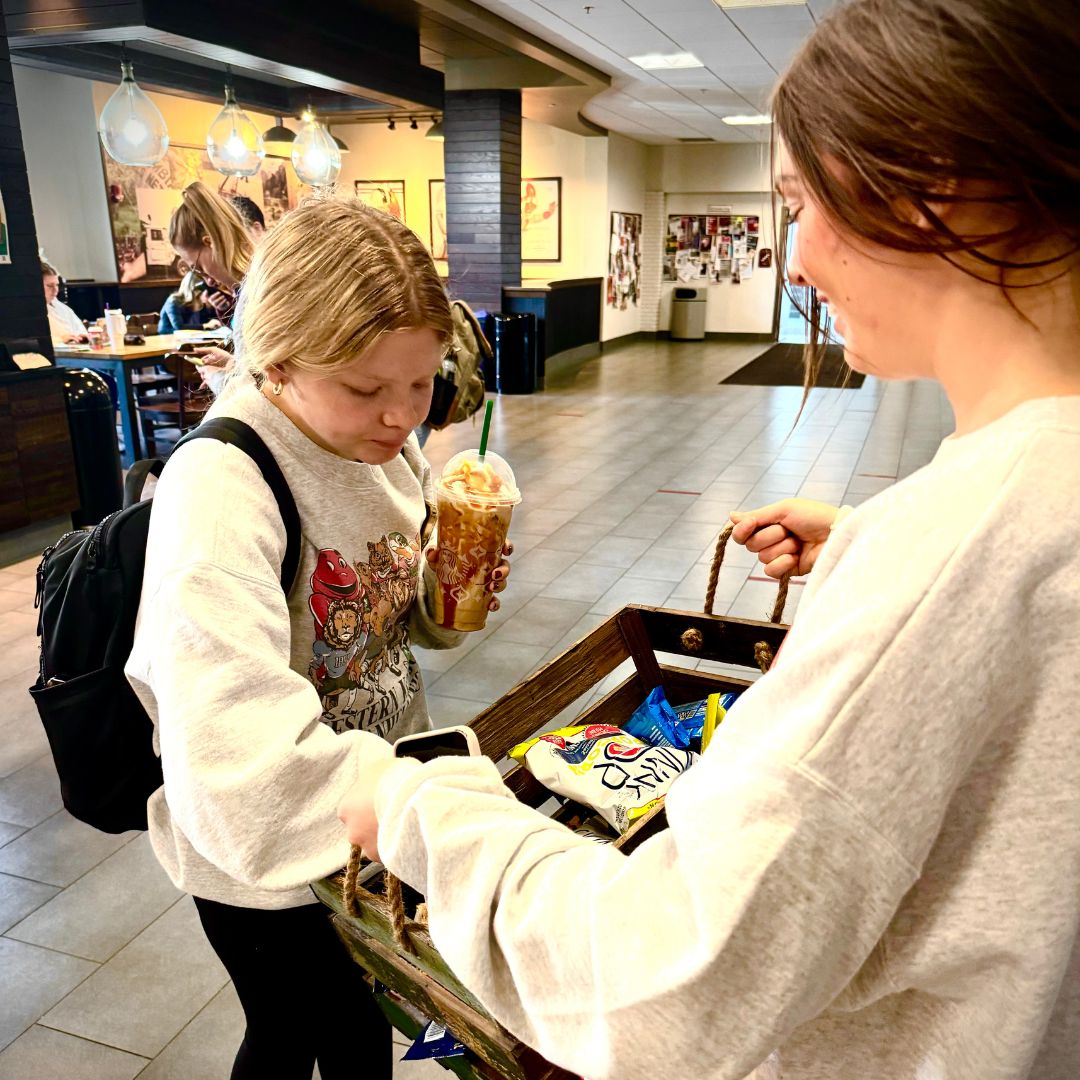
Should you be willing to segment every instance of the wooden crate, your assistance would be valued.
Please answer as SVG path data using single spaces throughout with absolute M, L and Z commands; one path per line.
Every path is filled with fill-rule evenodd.
M 653 688 L 661 684 L 673 705 L 699 700 L 711 693 L 745 689 L 751 682 L 735 675 L 698 671 L 658 661 L 657 652 L 755 669 L 762 642 L 775 655 L 788 628 L 778 624 L 632 605 L 616 613 L 554 660 L 523 681 L 471 722 L 483 752 L 498 761 L 515 745 L 540 730 L 550 730 L 559 715 L 629 658 L 635 670 L 620 684 L 567 724 L 605 723 L 621 727 Z M 362 896 L 358 915 L 347 915 L 342 891 L 343 873 L 316 884 L 316 893 L 332 909 L 335 926 L 356 962 L 430 1018 L 445 1024 L 469 1049 L 467 1065 L 478 1080 L 569 1080 L 573 1075 L 550 1064 L 500 1026 L 458 980 L 437 952 L 425 926 L 407 921 L 403 933 L 409 948 L 404 950 L 396 940 L 387 903 L 378 883 Z M 516 766 L 504 779 L 518 799 L 537 808 L 554 797 L 523 766 Z M 628 852 L 667 825 L 662 805 L 638 821 L 614 846 Z M 555 817 L 568 818 L 579 809 L 565 802 Z

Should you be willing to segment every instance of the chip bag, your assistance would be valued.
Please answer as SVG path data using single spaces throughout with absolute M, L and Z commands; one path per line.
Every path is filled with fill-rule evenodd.
M 525 741 L 512 749 L 509 756 L 520 762 L 549 790 L 593 808 L 621 834 L 665 796 L 673 780 L 697 760 L 697 754 L 668 745 L 652 746 L 614 726 L 601 724 L 561 728 Z
M 631 717 L 623 729 L 628 733 L 652 745 L 667 745 L 682 749 L 701 751 L 702 738 L 707 719 L 709 699 L 673 707 L 667 700 L 663 688 L 659 686 L 652 691 Z M 717 699 L 716 723 L 720 722 L 737 697 L 737 692 L 715 695 Z

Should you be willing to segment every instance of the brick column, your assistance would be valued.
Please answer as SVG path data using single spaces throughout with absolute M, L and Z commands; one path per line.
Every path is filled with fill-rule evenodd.
M 444 143 L 448 261 L 451 296 L 466 300 L 472 307 L 493 312 L 501 310 L 501 287 L 521 285 L 520 194 L 521 166 L 521 96 L 519 90 L 471 90 L 445 92 Z

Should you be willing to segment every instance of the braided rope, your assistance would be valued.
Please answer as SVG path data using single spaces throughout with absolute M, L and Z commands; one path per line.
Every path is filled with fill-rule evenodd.
M 719 534 L 716 545 L 710 570 L 704 605 L 704 613 L 712 616 L 719 573 L 721 568 L 727 544 L 733 532 L 734 524 L 729 522 Z M 779 580 L 778 593 L 769 620 L 775 624 L 781 623 L 789 592 L 791 571 Z M 767 673 L 775 658 L 772 650 L 766 642 L 757 642 L 754 647 L 755 660 L 762 672 Z M 699 650 L 702 643 L 700 633 L 692 628 L 683 633 L 681 640 L 685 648 L 692 652 Z
M 361 847 L 353 845 L 351 851 L 347 865 L 343 887 L 343 903 L 345 912 L 351 916 L 358 916 L 360 912 L 356 897 L 357 889 L 357 881 L 361 859 Z

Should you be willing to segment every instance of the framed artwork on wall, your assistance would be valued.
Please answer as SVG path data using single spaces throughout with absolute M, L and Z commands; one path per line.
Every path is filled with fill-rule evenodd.
M 445 179 L 429 179 L 430 242 L 429 249 L 433 259 L 438 260 L 446 260 L 448 256 L 447 247 L 446 222 L 446 204 Z
M 184 188 L 196 180 L 202 180 L 208 187 L 225 195 L 243 195 L 251 199 L 262 209 L 269 228 L 295 205 L 307 188 L 297 179 L 286 158 L 266 156 L 259 172 L 248 178 L 224 178 L 211 164 L 204 147 L 174 145 L 157 165 L 146 167 L 119 164 L 102 151 L 106 193 L 119 283 L 124 284 L 139 281 L 175 282 L 179 280 L 176 256 L 168 242 L 168 227 L 172 212 L 180 202 Z
M 561 262 L 561 177 L 521 179 L 521 259 L 526 262 Z
M 355 180 L 354 185 L 355 196 L 366 204 L 387 213 L 405 223 L 405 180 Z
M 606 295 L 607 303 L 625 311 L 629 303 L 638 304 L 641 254 L 640 249 L 643 215 L 638 213 L 611 212 L 609 245 L 609 266 Z

